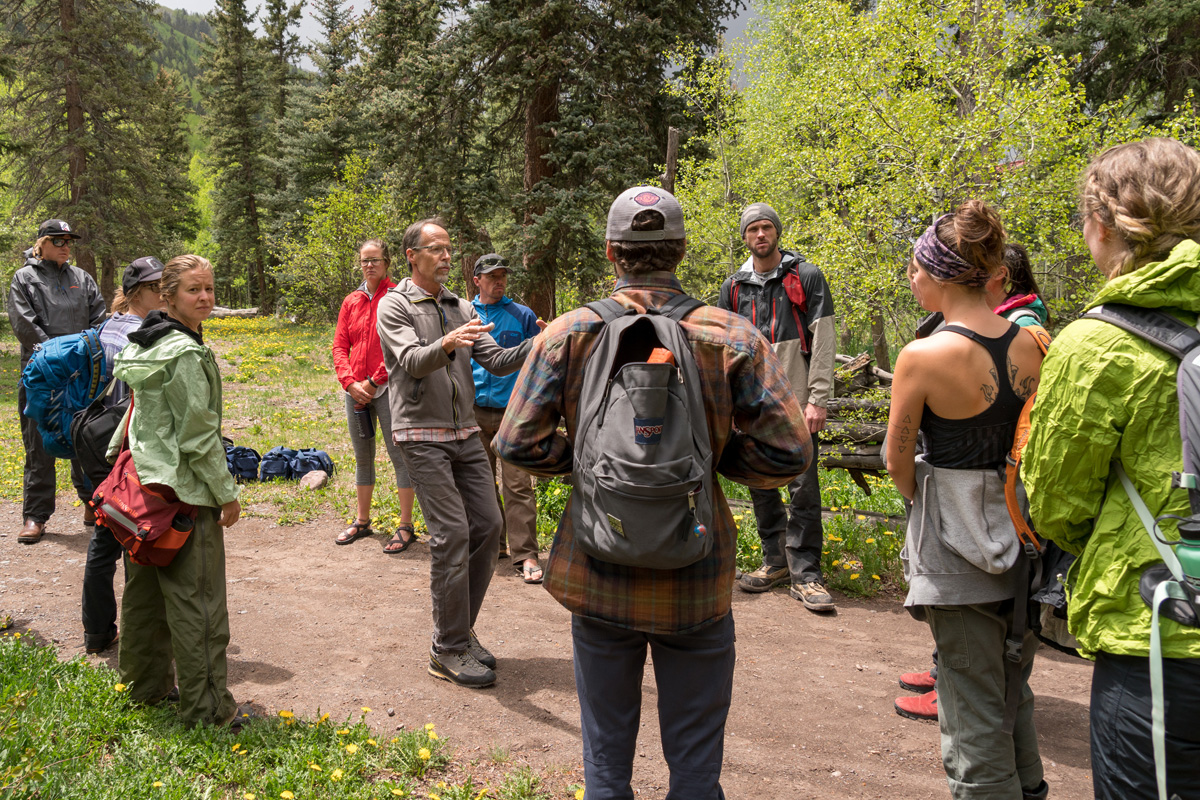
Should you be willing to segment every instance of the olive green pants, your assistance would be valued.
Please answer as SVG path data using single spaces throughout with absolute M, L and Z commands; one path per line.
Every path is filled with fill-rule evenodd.
M 217 525 L 218 509 L 201 507 L 198 512 L 194 531 L 167 567 L 150 567 L 133 564 L 126 553 L 124 558 L 126 581 L 123 595 L 119 647 L 119 670 L 122 682 L 129 685 L 132 699 L 147 703 L 161 702 L 178 681 L 181 719 L 185 724 L 225 724 L 235 716 L 236 704 L 227 687 L 226 649 L 230 638 L 226 590 L 223 530 Z

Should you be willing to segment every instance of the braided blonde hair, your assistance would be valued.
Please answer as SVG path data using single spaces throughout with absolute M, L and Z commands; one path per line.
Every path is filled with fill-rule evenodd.
M 1094 214 L 1097 221 L 1117 234 L 1124 250 L 1119 262 L 1111 266 L 1110 278 L 1126 274 L 1166 257 L 1177 244 L 1188 239 L 1200 241 L 1200 153 L 1176 140 L 1167 138 L 1151 138 L 1108 148 L 1091 161 L 1081 181 L 1081 212 L 1085 218 Z

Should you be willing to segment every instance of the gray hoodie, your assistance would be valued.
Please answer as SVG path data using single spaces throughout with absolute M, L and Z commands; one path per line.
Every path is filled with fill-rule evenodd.
M 905 606 L 960 605 L 1001 601 L 1017 596 L 1019 575 L 1013 568 L 1021 554 L 1019 542 L 1005 503 L 1004 486 L 996 470 L 965 470 L 932 467 L 919 455 L 915 463 L 916 492 L 909 518 L 906 542 L 901 554 L 910 588 Z

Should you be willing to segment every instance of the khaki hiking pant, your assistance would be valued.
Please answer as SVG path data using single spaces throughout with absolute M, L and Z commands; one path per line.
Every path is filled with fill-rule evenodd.
M 501 505 L 504 521 L 500 542 L 502 547 L 506 543 L 514 565 L 529 559 L 538 559 L 539 551 L 536 526 L 536 499 L 534 479 L 532 475 L 510 464 L 497 459 L 492 442 L 501 424 L 505 410 L 475 406 L 476 419 L 481 428 L 481 436 L 492 470 L 498 480 L 497 501 L 501 502 L 501 486 L 503 491 Z
M 121 680 L 130 686 L 131 698 L 144 703 L 158 703 L 178 683 L 180 697 L 180 717 L 185 724 L 224 724 L 233 719 L 237 705 L 227 687 L 226 650 L 230 636 L 226 597 L 225 556 L 222 530 L 216 523 L 219 513 L 216 508 L 200 507 L 193 532 L 168 567 L 148 567 L 131 563 L 127 552 L 124 557 L 126 580 L 122 604 L 118 661 Z

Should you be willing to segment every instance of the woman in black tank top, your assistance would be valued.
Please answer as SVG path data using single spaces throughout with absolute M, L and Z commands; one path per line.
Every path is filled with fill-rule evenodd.
M 915 617 L 928 621 L 938 647 L 936 694 L 943 745 L 943 762 L 953 798 L 1045 798 L 1046 792 L 1033 722 L 1033 697 L 1027 683 L 1037 642 L 1031 634 L 1023 638 L 1016 719 L 1012 732 L 1003 732 L 1006 679 L 1005 640 L 1011 628 L 1014 598 L 1020 589 L 1015 568 L 1020 548 L 1003 502 L 1003 485 L 997 471 L 1010 448 L 1023 403 L 1036 389 L 1042 354 L 1033 337 L 993 312 L 984 287 L 1002 268 L 1006 233 L 996 212 L 981 201 L 969 201 L 938 220 L 918 240 L 907 272 L 915 298 L 927 311 L 943 313 L 947 323 L 939 332 L 906 345 L 897 359 L 886 445 L 887 469 L 901 493 L 913 502 L 903 554 L 910 589 L 906 604 Z M 924 433 L 924 453 L 917 457 L 917 433 Z

